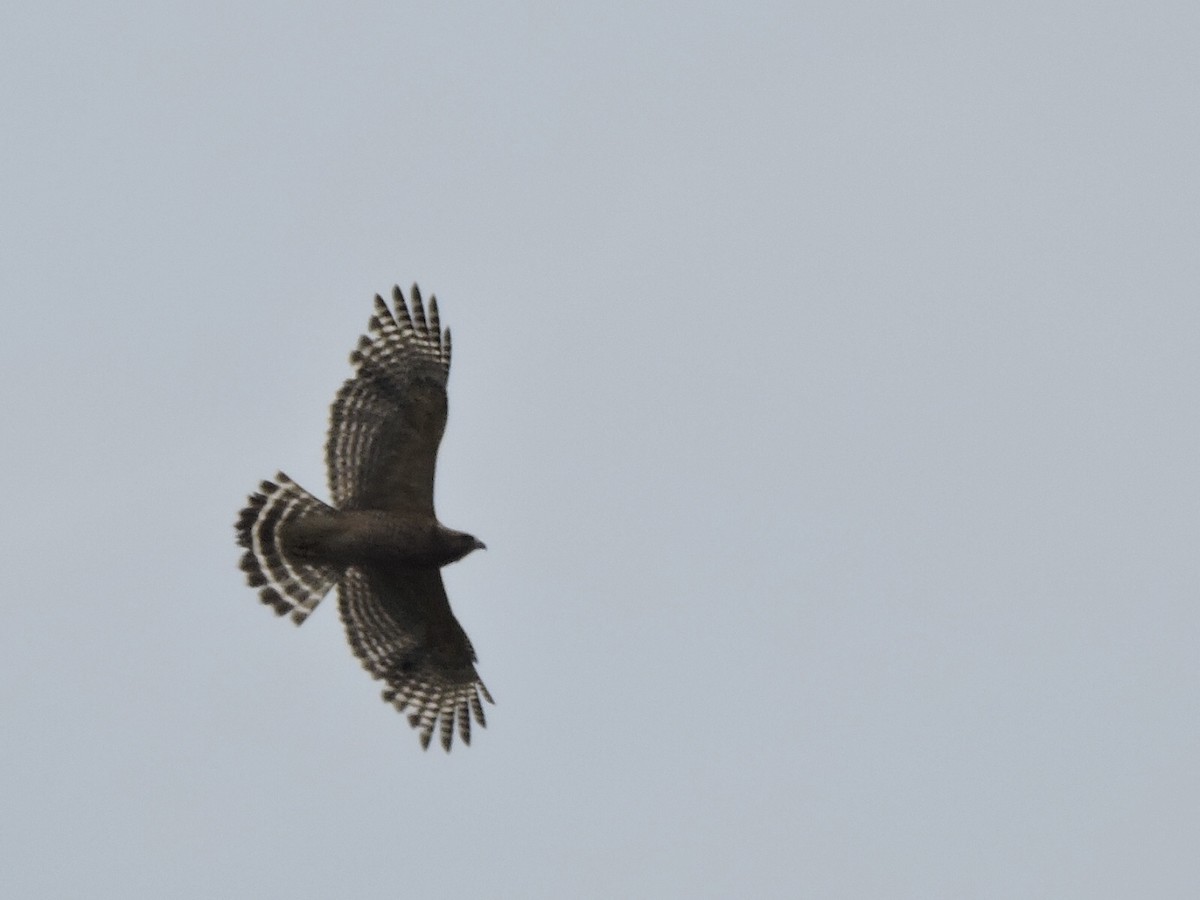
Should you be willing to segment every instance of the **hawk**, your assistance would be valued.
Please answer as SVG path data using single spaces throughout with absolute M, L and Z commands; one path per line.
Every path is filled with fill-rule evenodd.
M 436 519 L 433 497 L 436 458 L 447 416 L 446 386 L 451 356 L 451 331 L 441 328 L 436 298 L 429 297 L 428 313 L 415 283 L 408 304 L 398 286 L 393 291 L 394 313 L 378 294 L 368 331 L 349 358 L 356 371 L 343 385 L 334 399 L 325 452 L 333 506 L 321 502 L 281 472 L 254 492 L 236 522 L 237 542 L 244 550 L 240 567 L 265 604 L 301 625 L 336 583 L 340 612 L 351 648 L 369 673 L 386 684 L 382 697 L 407 716 L 427 749 L 436 728 L 444 749 L 449 752 L 456 726 L 464 745 L 470 742 L 472 714 L 480 726 L 486 725 L 481 699 L 494 702 L 476 671 L 474 648 L 450 608 L 440 568 L 486 546 L 472 535 L 447 528 Z

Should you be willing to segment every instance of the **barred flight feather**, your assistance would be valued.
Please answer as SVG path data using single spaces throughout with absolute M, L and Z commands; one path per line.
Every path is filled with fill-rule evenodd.
M 495 703 L 473 666 L 474 653 L 464 636 L 466 654 L 450 662 L 438 656 L 439 647 L 430 648 L 428 635 L 399 623 L 389 613 L 379 589 L 362 569 L 351 567 L 341 579 L 339 591 L 339 609 L 353 652 L 370 674 L 387 685 L 382 694 L 383 699 L 408 717 L 409 724 L 418 730 L 422 748 L 428 748 L 436 728 L 445 751 L 451 749 L 455 724 L 463 744 L 470 745 L 472 712 L 478 726 L 487 727 L 481 697 L 489 703 Z M 434 574 L 440 585 L 440 574 Z
M 365 490 L 374 483 L 382 455 L 396 448 L 381 445 L 384 436 L 415 413 L 415 396 L 421 391 L 435 391 L 443 398 L 450 365 L 450 331 L 442 331 L 436 297 L 430 296 L 428 319 L 418 285 L 413 285 L 409 304 L 398 286 L 393 291 L 394 314 L 380 295 L 374 296 L 374 313 L 368 323 L 368 334 L 362 336 L 350 357 L 356 375 L 345 382 L 333 403 L 326 457 L 334 503 L 340 508 L 355 506 Z
M 276 475 L 277 484 L 266 480 L 261 483 L 259 492 L 251 495 L 236 524 L 239 545 L 246 550 L 239 564 L 250 586 L 259 588 L 260 599 L 279 615 L 289 614 L 294 624 L 301 624 L 336 582 L 339 572 L 335 567 L 313 565 L 301 560 L 289 559 L 282 546 L 280 536 L 283 525 L 311 514 L 329 511 L 329 507 L 313 497 L 281 472 Z

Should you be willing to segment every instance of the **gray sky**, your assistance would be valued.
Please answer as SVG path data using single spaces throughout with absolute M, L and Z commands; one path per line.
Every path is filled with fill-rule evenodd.
M 1042 3 L 454 4 L 10 4 L 0 15 L 0 211 L 4 440 L 0 534 L 8 569 L 0 642 L 0 895 L 15 897 L 213 898 L 452 897 L 1190 898 L 1200 895 L 1200 724 L 1197 691 L 1200 399 L 1200 13 L 1194 3 Z M 446 570 L 448 589 L 498 704 L 470 748 L 426 752 L 351 655 L 330 601 L 300 630 L 274 618 L 241 580 L 231 524 L 248 490 L 280 468 L 323 497 L 326 412 L 378 291 L 415 280 L 438 296 L 456 344 L 437 496 L 442 521 L 483 537 L 490 549 Z

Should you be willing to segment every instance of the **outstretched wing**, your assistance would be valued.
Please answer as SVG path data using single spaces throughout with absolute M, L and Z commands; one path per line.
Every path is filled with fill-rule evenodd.
M 344 573 L 339 586 L 339 609 L 352 649 L 369 673 L 387 684 L 382 697 L 408 716 L 410 724 L 419 730 L 421 745 L 427 749 L 435 728 L 439 728 L 441 745 L 449 752 L 456 724 L 463 743 L 470 744 L 471 714 L 480 726 L 486 725 L 480 697 L 494 703 L 474 668 L 475 654 L 467 636 L 451 612 L 439 569 L 425 569 L 400 572 L 351 567 Z
M 450 365 L 450 330 L 441 331 L 436 298 L 430 297 L 428 318 L 417 285 L 411 290 L 411 312 L 398 286 L 393 291 L 395 314 L 377 294 L 368 334 L 363 336 L 350 358 L 357 371 L 340 389 L 332 406 L 330 429 L 325 450 L 333 503 L 340 509 L 377 509 L 433 515 L 433 493 L 436 458 L 447 415 L 446 383 Z

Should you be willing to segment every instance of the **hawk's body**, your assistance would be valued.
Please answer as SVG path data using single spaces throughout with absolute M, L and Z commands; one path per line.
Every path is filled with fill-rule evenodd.
M 351 359 L 358 371 L 339 391 L 332 408 L 326 456 L 334 507 L 321 503 L 281 473 L 251 497 L 237 524 L 243 569 L 265 603 L 301 624 L 335 583 L 339 589 L 339 609 L 353 650 L 373 676 L 387 682 L 383 697 L 408 715 L 426 747 L 437 725 L 445 750 L 450 748 L 456 721 L 462 741 L 470 743 L 470 716 L 485 725 L 480 697 L 492 701 L 474 668 L 475 653 L 450 608 L 439 569 L 484 545 L 471 535 L 445 528 L 437 521 L 432 499 L 436 457 L 446 420 L 446 381 L 450 364 L 450 334 L 441 330 L 436 301 L 431 296 L 428 318 L 418 289 L 413 285 L 411 314 L 398 287 L 394 292 L 395 315 L 377 295 L 376 312 Z

